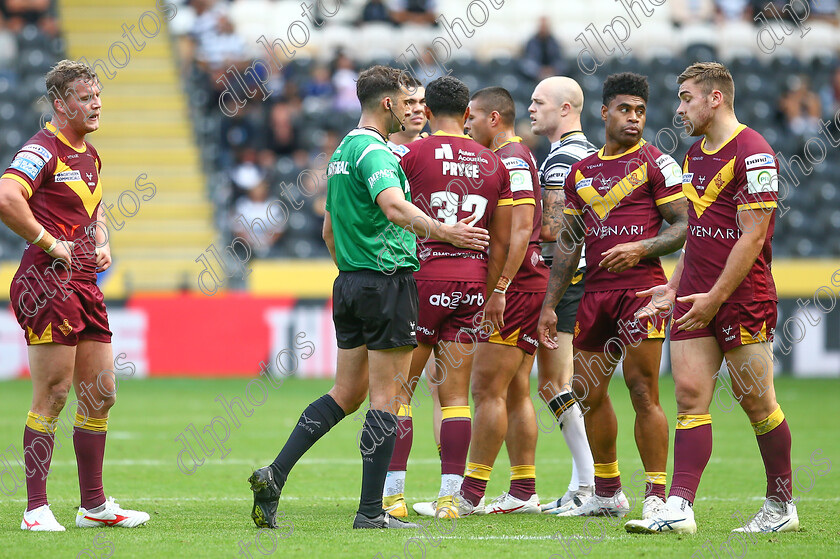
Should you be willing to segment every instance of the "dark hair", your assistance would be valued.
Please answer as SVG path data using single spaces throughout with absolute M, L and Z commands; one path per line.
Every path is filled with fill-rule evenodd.
M 628 72 L 609 75 L 603 83 L 603 96 L 602 101 L 605 106 L 609 106 L 610 102 L 618 95 L 628 95 L 640 97 L 647 103 L 649 94 L 649 86 L 646 77 L 642 75 Z
M 356 91 L 363 110 L 372 108 L 385 96 L 397 96 L 402 86 L 407 88 L 408 82 L 408 76 L 404 71 L 381 65 L 376 65 L 361 72 L 357 80 Z
M 487 104 L 488 111 L 496 111 L 500 114 L 503 125 L 513 125 L 515 118 L 515 106 L 514 101 L 509 91 L 501 87 L 489 87 L 481 89 L 474 93 L 471 99 L 474 100 L 478 99 Z
M 470 100 L 468 87 L 463 82 L 452 76 L 443 76 L 432 81 L 426 89 L 426 105 L 434 115 L 439 116 L 447 115 L 460 117 L 464 115 Z

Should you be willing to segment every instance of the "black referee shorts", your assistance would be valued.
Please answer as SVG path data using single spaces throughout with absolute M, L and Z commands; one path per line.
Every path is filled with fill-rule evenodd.
M 574 328 L 578 306 L 584 293 L 584 287 L 585 273 L 576 271 L 572 281 L 579 280 L 575 283 L 570 284 L 563 297 L 555 308 L 555 312 L 557 317 L 557 332 L 574 333 Z
M 351 349 L 364 345 L 370 350 L 381 350 L 407 346 L 417 347 L 415 328 L 418 316 L 418 296 L 412 270 L 404 269 L 388 275 L 378 271 L 364 271 L 340 272 L 333 285 L 333 316 L 338 348 Z

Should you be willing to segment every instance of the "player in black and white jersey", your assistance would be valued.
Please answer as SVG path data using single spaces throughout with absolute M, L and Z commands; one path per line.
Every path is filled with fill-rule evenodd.
M 542 193 L 543 212 L 541 236 L 543 243 L 543 256 L 547 264 L 551 265 L 555 250 L 563 250 L 555 242 L 557 232 L 563 219 L 564 199 L 564 183 L 570 166 L 598 150 L 583 134 L 580 117 L 583 106 L 583 91 L 574 79 L 554 76 L 541 81 L 534 90 L 529 110 L 534 134 L 545 136 L 551 141 L 551 151 L 539 170 Z M 594 467 L 581 412 L 570 390 L 573 365 L 572 341 L 578 305 L 584 290 L 585 258 L 583 253 L 571 284 L 556 308 L 559 349 L 550 350 L 542 346 L 538 349 L 539 393 L 556 417 L 573 458 L 573 469 L 567 492 L 561 498 L 542 505 L 542 511 L 553 513 L 579 506 L 594 490 Z

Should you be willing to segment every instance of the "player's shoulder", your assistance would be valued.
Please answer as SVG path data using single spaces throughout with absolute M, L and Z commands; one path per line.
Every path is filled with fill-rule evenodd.
M 19 171 L 34 181 L 44 168 L 53 160 L 58 157 L 58 147 L 56 143 L 56 137 L 46 129 L 42 129 L 37 133 L 27 140 L 15 155 L 7 169 Z
M 681 176 L 681 172 L 678 164 L 674 158 L 669 154 L 663 152 L 655 145 L 646 142 L 641 149 L 644 158 L 651 163 L 653 163 L 654 167 L 667 176 L 672 174 Z
M 757 131 L 749 127 L 745 127 L 735 138 L 736 144 L 736 155 L 742 158 L 755 154 L 766 155 L 773 158 L 774 153 L 771 147 L 764 137 Z

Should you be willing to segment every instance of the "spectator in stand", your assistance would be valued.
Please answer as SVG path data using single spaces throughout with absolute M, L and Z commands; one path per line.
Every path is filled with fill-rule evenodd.
M 393 0 L 392 6 L 392 17 L 395 22 L 399 24 L 407 23 L 420 25 L 429 24 L 427 25 L 437 26 L 437 5 L 436 0 Z
M 285 230 L 285 222 L 279 227 L 273 227 L 267 216 L 269 209 L 269 190 L 265 181 L 260 181 L 241 198 L 235 203 L 230 224 L 232 233 L 243 238 L 256 241 L 252 245 L 252 249 L 257 257 L 263 257 L 267 256 L 271 248 L 283 234 Z M 251 230 L 248 225 L 258 218 L 268 225 L 265 230 L 260 227 L 255 227 Z
M 779 108 L 787 131 L 801 138 L 805 138 L 819 134 L 820 129 L 820 118 L 822 114 L 820 99 L 818 95 L 810 89 L 808 78 L 804 75 L 792 76 L 788 79 L 788 90 L 781 98 L 779 102 Z
M 743 21 L 752 23 L 752 19 L 753 11 L 749 0 L 714 0 L 718 23 L 723 23 L 733 21 Z
M 57 37 L 60 31 L 58 23 L 52 12 L 51 0 L 0 0 L 0 10 L 5 21 L 8 29 L 14 33 L 19 33 L 26 24 L 35 24 L 41 32 L 51 37 Z
M 291 156 L 300 146 L 298 128 L 291 106 L 288 102 L 279 102 L 271 107 L 269 119 L 269 126 L 267 148 L 279 156 Z
M 688 25 L 709 24 L 713 22 L 715 14 L 715 5 L 713 0 L 669 0 L 671 12 L 671 20 L 673 24 L 677 28 Z
M 334 108 L 339 111 L 347 113 L 359 113 L 361 108 L 356 93 L 356 82 L 358 75 L 353 60 L 342 51 L 338 50 L 332 65 L 333 67 L 332 83 L 335 91 Z
M 362 9 L 356 23 L 359 24 L 374 22 L 380 22 L 394 24 L 396 23 L 393 18 L 390 10 L 385 4 L 383 0 L 369 0 Z
M 840 64 L 834 68 L 830 82 L 821 88 L 820 94 L 820 98 L 823 111 L 823 117 L 828 120 L 833 121 L 835 116 L 840 110 Z
M 265 179 L 265 170 L 261 168 L 257 161 L 257 152 L 253 147 L 247 146 L 240 149 L 237 154 L 237 161 L 231 170 L 230 175 L 232 186 L 232 197 L 234 202 L 238 201 L 242 196 L 246 194 Z
M 558 42 L 551 32 L 550 23 L 546 16 L 542 16 L 539 21 L 538 32 L 525 43 L 521 69 L 525 75 L 533 80 L 539 81 L 550 76 L 565 74 L 566 64 L 563 58 L 561 48 Z
M 333 102 L 334 95 L 334 91 L 329 68 L 323 65 L 316 65 L 313 69 L 309 78 L 301 88 L 305 111 L 309 113 L 321 113 L 329 109 Z

